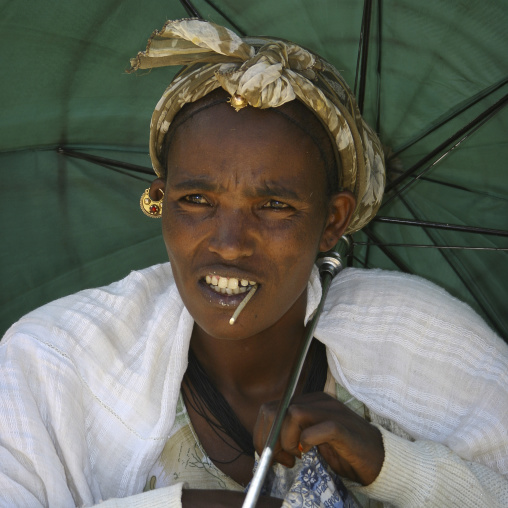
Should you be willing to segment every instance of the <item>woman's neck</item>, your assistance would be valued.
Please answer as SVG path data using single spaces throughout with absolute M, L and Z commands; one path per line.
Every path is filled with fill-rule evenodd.
M 304 293 L 296 306 L 276 323 L 262 332 L 246 339 L 236 340 L 227 340 L 211 337 L 196 324 L 191 337 L 191 347 L 198 361 L 219 390 L 223 393 L 255 399 L 271 400 L 280 397 L 298 355 L 305 334 L 304 319 L 306 307 L 306 297 Z

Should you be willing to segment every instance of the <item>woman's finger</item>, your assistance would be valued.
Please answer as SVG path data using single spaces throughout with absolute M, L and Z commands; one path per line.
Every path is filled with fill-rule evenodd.
M 298 448 L 301 430 L 325 420 L 341 419 L 351 417 L 360 418 L 335 399 L 321 392 L 297 396 L 289 407 L 283 421 L 279 438 L 274 450 L 277 454 L 281 449 L 294 456 L 300 456 L 301 452 Z M 279 408 L 279 402 L 275 401 L 261 405 L 254 433 L 254 444 L 259 454 L 264 447 L 273 423 Z
M 308 406 L 305 406 L 301 404 L 292 404 L 289 407 L 281 428 L 280 441 L 281 448 L 286 452 L 294 456 L 301 457 L 301 453 L 299 446 L 301 440 L 300 437 L 303 429 L 313 424 L 320 419 L 320 415 L 312 410 L 312 405 Z
M 255 426 L 253 440 L 256 451 L 260 456 L 263 451 L 267 441 L 271 428 L 279 407 L 279 402 L 276 401 L 263 404 L 260 409 Z M 294 456 L 284 451 L 281 445 L 279 436 L 273 449 L 273 461 L 278 462 L 287 467 L 293 467 L 295 462 Z
M 307 451 L 314 446 L 318 446 L 321 453 L 326 461 L 335 472 L 365 485 L 372 483 L 378 476 L 384 461 L 384 449 L 381 434 L 377 428 L 367 423 L 362 427 L 356 427 L 353 431 L 337 421 L 325 421 L 302 430 L 301 441 L 303 450 Z

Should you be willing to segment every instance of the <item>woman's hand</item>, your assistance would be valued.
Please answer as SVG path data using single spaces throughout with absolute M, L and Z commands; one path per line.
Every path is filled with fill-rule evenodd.
M 365 485 L 372 483 L 378 476 L 384 460 L 384 451 L 381 434 L 378 429 L 359 416 L 340 402 L 326 394 L 319 392 L 295 397 L 284 420 L 279 438 L 274 450 L 274 460 L 288 467 L 293 467 L 296 457 L 300 457 L 302 449 L 305 452 L 316 446 L 323 457 L 332 469 L 340 475 Z M 266 403 L 261 407 L 254 431 L 254 444 L 258 453 L 262 452 L 278 407 L 278 402 Z

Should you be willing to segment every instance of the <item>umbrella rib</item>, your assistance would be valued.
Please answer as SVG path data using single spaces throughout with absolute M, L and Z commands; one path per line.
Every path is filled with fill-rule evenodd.
M 190 0 L 180 0 L 181 5 L 183 6 L 189 16 L 194 17 L 192 18 L 204 19 L 197 9 L 195 7 L 191 2 Z
M 120 169 L 105 163 L 95 161 L 91 163 L 109 170 L 134 179 L 139 180 L 146 183 L 151 183 L 150 179 L 143 178 L 136 175 L 125 172 Z M 86 159 L 79 158 L 78 156 L 78 159 L 84 160 Z
M 366 261 L 362 261 L 359 257 L 354 255 L 353 258 L 355 260 L 361 265 L 364 267 L 362 268 L 367 268 L 368 265 Z M 362 245 L 362 243 L 353 243 L 353 248 L 354 246 L 355 245 Z M 364 243 L 368 248 L 369 243 L 370 242 L 364 242 Z
M 392 159 L 396 157 L 401 153 L 423 139 L 428 135 L 434 132 L 450 121 L 457 117 L 484 99 L 488 98 L 488 97 L 508 83 L 508 77 L 505 77 L 495 84 L 485 88 L 475 95 L 462 103 L 459 108 L 446 115 L 435 125 L 430 127 L 414 139 L 398 148 L 391 153 L 389 159 Z
M 508 251 L 508 247 L 505 248 L 501 247 L 489 247 L 448 245 L 424 244 L 391 243 L 384 243 L 362 242 L 354 242 L 354 246 L 374 246 L 378 247 L 382 246 L 387 247 L 415 248 L 424 248 L 450 250 L 472 250 L 479 251 L 477 250 L 494 251 Z
M 243 30 L 227 15 L 218 7 L 210 0 L 203 0 L 211 7 L 230 24 L 235 30 L 238 33 L 242 36 L 246 36 L 246 32 Z
M 502 100 L 497 103 L 498 107 L 490 111 L 490 112 L 487 116 L 482 115 L 481 121 L 476 122 L 477 119 L 467 126 L 470 127 L 469 132 L 466 132 L 463 137 L 415 176 L 411 174 L 421 167 L 422 161 L 427 162 L 429 158 L 429 155 L 438 155 L 439 153 L 436 149 L 430 154 L 422 159 L 411 168 L 405 172 L 395 180 L 385 187 L 385 193 L 387 193 L 391 190 L 407 176 L 411 176 L 413 178 L 401 188 L 384 201 L 380 208 L 381 209 L 390 203 L 394 199 L 401 196 L 403 192 L 416 182 L 420 180 L 421 177 L 445 158 L 454 150 L 456 149 L 474 133 L 481 127 L 506 105 L 508 98 L 507 94 Z M 444 146 L 444 143 L 439 146 Z M 470 125 L 474 122 L 474 125 Z
M 377 133 L 381 132 L 380 131 L 381 99 L 381 73 L 382 51 L 382 17 L 383 7 L 382 0 L 378 0 L 378 32 L 377 55 L 377 86 L 376 109 L 376 120 L 375 124 Z
M 368 226 L 361 231 L 368 237 L 368 238 L 378 245 L 381 250 L 401 271 L 405 273 L 413 273 L 406 264 L 393 253 L 383 245 L 379 238 L 375 234 L 369 226 Z
M 109 165 L 104 163 L 96 162 L 95 164 L 106 169 L 108 169 L 112 171 L 131 178 L 142 181 L 146 183 L 151 183 L 150 179 L 140 177 L 136 175 L 131 174 Z
M 470 122 L 456 132 L 442 143 L 394 180 L 386 186 L 385 190 L 386 194 L 397 186 L 408 177 L 412 175 L 425 164 L 438 155 L 451 144 L 457 141 L 459 141 L 442 155 L 428 167 L 424 171 L 424 172 L 437 163 L 451 151 L 457 147 L 460 143 L 469 137 L 469 133 L 482 125 L 502 109 L 508 103 L 508 93 L 498 101 L 483 112 Z M 417 178 L 421 175 L 417 175 Z
M 473 192 L 473 190 L 466 187 L 460 185 L 442 181 L 433 178 L 421 176 L 420 175 L 419 180 L 423 181 L 437 184 L 449 187 L 455 189 L 469 192 Z M 398 171 L 392 170 L 391 173 L 401 173 L 401 171 Z M 484 193 L 479 193 L 482 194 Z
M 438 251 L 464 286 L 475 301 L 484 314 L 489 320 L 491 324 L 496 330 L 498 334 L 502 335 L 501 330 L 498 326 L 496 321 L 483 303 L 481 302 L 476 293 L 455 265 L 448 257 L 446 252 L 440 249 Z M 417 215 L 407 201 L 401 195 L 401 201 L 411 214 L 417 221 Z M 430 230 L 426 228 L 422 228 L 424 232 L 434 245 L 438 245 Z M 455 257 L 457 265 L 459 262 L 458 258 Z
M 381 209 L 387 205 L 397 197 L 401 197 L 405 190 L 406 190 L 416 182 L 422 181 L 422 176 L 428 172 L 451 153 L 451 152 L 457 148 L 473 133 L 483 125 L 483 123 L 476 126 L 472 131 L 467 134 L 460 140 L 451 147 L 430 164 L 427 166 L 419 173 L 415 176 L 410 176 L 413 178 L 402 187 L 395 192 L 388 198 L 384 201 L 380 208 Z M 386 189 L 391 186 L 389 185 L 385 189 L 385 193 L 390 192 Z
M 112 167 L 120 168 L 139 173 L 151 176 L 154 176 L 153 170 L 145 167 L 125 162 L 93 155 L 67 149 L 63 147 L 58 147 L 57 152 L 61 154 L 80 159 L 105 167 L 110 167 L 107 169 L 113 169 Z
M 472 233 L 497 236 L 508 237 L 508 231 L 502 230 L 471 226 L 435 222 L 431 221 L 424 221 L 416 219 L 412 220 L 412 219 L 388 217 L 381 216 L 374 219 L 375 222 L 388 223 L 411 226 L 415 226 L 436 229 L 465 232 Z M 403 203 L 407 206 L 407 204 L 403 199 Z M 413 215 L 415 214 L 410 210 Z
M 366 250 L 365 255 L 365 259 L 364 266 L 366 267 L 368 265 L 370 257 L 371 251 L 369 244 L 370 240 L 369 238 L 369 242 L 367 242 Z
M 360 41 L 357 64 L 354 89 L 355 95 L 357 91 L 357 83 L 358 85 L 358 91 L 357 98 L 359 110 L 363 115 L 363 111 L 366 82 L 366 75 L 370 36 L 370 27 L 372 16 L 372 0 L 365 0 L 362 21 L 360 36 Z
M 475 189 L 468 188 L 464 186 L 443 181 L 433 178 L 423 176 L 419 176 L 418 180 L 427 182 L 447 187 L 454 189 L 463 191 L 473 193 L 478 196 L 483 196 L 499 200 L 508 201 L 508 197 L 506 197 Z
M 360 65 L 362 53 L 363 35 L 364 37 L 363 30 L 363 25 L 364 13 L 362 16 L 362 22 L 360 32 L 358 47 L 357 53 L 357 57 L 355 71 L 355 77 L 353 89 L 355 96 L 357 96 L 358 78 L 360 70 Z M 365 4 L 364 6 L 364 11 L 365 9 Z

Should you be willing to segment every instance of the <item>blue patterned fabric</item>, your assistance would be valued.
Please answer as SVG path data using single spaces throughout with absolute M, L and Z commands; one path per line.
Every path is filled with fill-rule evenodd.
M 315 446 L 309 452 L 302 454 L 302 458 L 291 470 L 280 465 L 275 465 L 269 472 L 261 494 L 284 499 L 282 508 L 358 508 L 356 504 L 341 480 L 328 466 Z M 256 460 L 255 469 L 257 469 L 258 461 Z

